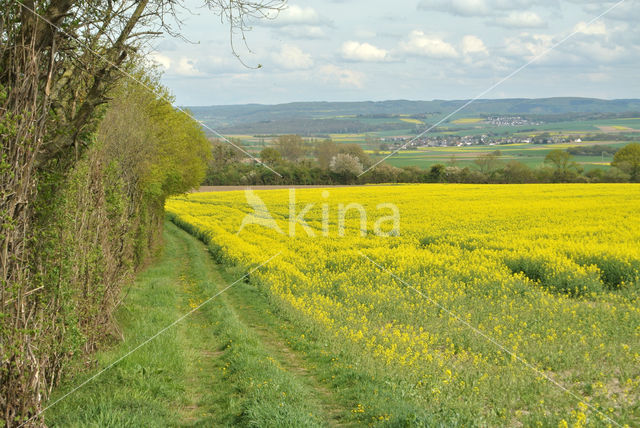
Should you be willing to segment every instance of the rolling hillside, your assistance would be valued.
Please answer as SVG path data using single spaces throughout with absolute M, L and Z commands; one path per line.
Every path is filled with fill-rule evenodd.
M 338 132 L 348 129 L 353 129 L 362 117 L 370 118 L 403 115 L 425 115 L 429 117 L 444 116 L 465 104 L 466 100 L 445 101 L 441 100 L 423 101 L 394 100 L 377 102 L 302 102 L 273 105 L 252 104 L 242 105 L 212 106 L 188 107 L 197 119 L 212 127 L 229 134 L 248 133 L 300 133 L 305 130 L 315 133 Z M 468 106 L 460 115 L 520 114 L 541 116 L 575 114 L 610 114 L 640 111 L 640 99 L 616 100 L 605 100 L 586 98 L 546 98 L 544 99 L 517 99 L 479 100 Z

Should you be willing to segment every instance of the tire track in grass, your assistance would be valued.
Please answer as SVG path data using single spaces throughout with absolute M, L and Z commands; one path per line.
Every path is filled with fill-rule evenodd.
M 185 375 L 184 379 L 185 401 L 180 410 L 182 418 L 182 425 L 187 426 L 222 425 L 225 417 L 230 411 L 224 398 L 218 393 L 227 389 L 221 387 L 218 375 L 224 366 L 222 358 L 224 351 L 217 350 L 221 345 L 218 338 L 211 334 L 212 329 L 211 322 L 203 313 L 197 310 L 180 328 L 180 336 L 185 339 Z M 186 256 L 187 262 L 180 278 L 180 283 L 183 293 L 180 305 L 183 311 L 190 309 L 198 300 L 197 283 L 189 277 L 190 267 Z M 186 251 L 186 244 L 183 240 L 184 247 Z
M 281 367 L 299 378 L 303 384 L 313 391 L 314 398 L 324 415 L 324 421 L 330 426 L 344 426 L 344 416 L 349 413 L 349 409 L 345 408 L 333 395 L 329 389 L 323 385 L 314 374 L 310 365 L 275 332 L 273 326 L 265 320 L 274 316 L 259 310 L 244 299 L 240 290 L 246 284 L 242 284 L 236 290 L 232 290 L 224 297 L 233 307 L 240 320 L 257 335 L 265 348 L 270 354 L 274 355 Z
M 178 342 L 183 356 L 183 378 L 179 380 L 183 389 L 181 400 L 175 408 L 180 418 L 179 425 L 188 426 L 209 426 L 222 424 L 229 409 L 225 405 L 225 401 L 217 394 L 226 388 L 221 388 L 220 381 L 213 374 L 219 372 L 224 364 L 220 358 L 224 352 L 209 350 L 220 346 L 219 339 L 211 334 L 210 321 L 202 312 L 196 311 L 182 322 L 176 326 Z M 180 266 L 176 273 L 175 285 L 177 313 L 184 313 L 192 309 L 198 300 L 198 293 L 199 284 L 193 277 L 193 256 L 190 243 L 181 233 L 169 224 L 165 224 L 167 237 L 176 249 L 175 257 L 180 260 L 175 264 Z
M 240 283 L 195 313 L 180 329 L 189 349 L 185 377 L 185 401 L 181 409 L 184 426 L 204 426 L 238 424 L 260 426 L 316 426 L 320 425 L 339 426 L 341 417 L 348 412 L 333 397 L 330 391 L 319 383 L 304 360 L 294 351 L 266 324 L 260 322 L 264 317 L 259 310 L 239 301 L 237 295 L 233 294 L 234 288 L 247 285 Z M 209 296 L 229 285 L 220 271 L 221 267 L 212 260 L 205 245 L 173 224 L 167 223 L 170 233 L 182 241 L 186 263 L 180 279 L 183 295 L 182 309 L 197 306 Z M 269 382 L 274 383 L 271 387 L 282 398 L 283 402 L 276 402 L 274 394 L 255 397 L 256 389 Z M 264 403 L 265 399 L 273 401 L 271 405 Z M 260 370 L 265 369 L 262 380 Z

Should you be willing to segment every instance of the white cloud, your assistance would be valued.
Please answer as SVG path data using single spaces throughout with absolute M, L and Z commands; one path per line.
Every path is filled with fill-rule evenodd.
M 277 27 L 274 33 L 277 37 L 278 40 L 301 40 L 299 39 L 309 40 L 326 39 L 327 35 L 324 28 L 319 25 L 284 25 L 286 26 Z
M 339 67 L 332 65 L 327 65 L 320 68 L 319 72 L 324 81 L 329 82 L 336 82 L 343 87 L 362 88 L 365 75 L 361 72 Z
M 518 36 L 505 39 L 506 48 L 505 52 L 510 55 L 518 57 L 524 57 L 529 59 L 541 55 L 553 46 L 553 36 L 544 34 L 535 34 L 523 33 Z
M 489 53 L 484 43 L 481 39 L 476 36 L 472 35 L 465 35 L 462 40 L 462 51 L 464 55 L 488 55 Z
M 577 42 L 572 49 L 573 52 L 580 55 L 584 58 L 596 63 L 611 63 L 625 58 L 628 56 L 627 51 L 624 47 L 609 43 L 605 44 L 598 42 L 594 43 L 586 42 Z
M 207 74 L 226 73 L 232 73 L 243 69 L 242 65 L 235 59 L 228 57 L 204 56 L 199 58 L 197 64 L 199 70 Z
M 174 51 L 178 49 L 178 45 L 174 40 L 170 40 L 164 39 L 165 40 L 161 40 L 155 45 L 155 49 L 158 51 L 165 52 L 170 51 Z
M 358 61 L 370 62 L 383 61 L 387 59 L 388 55 L 388 51 L 377 47 L 367 43 L 360 43 L 356 41 L 348 41 L 342 44 L 341 52 L 344 59 Z
M 418 4 L 418 9 L 423 10 L 443 12 L 451 15 L 465 17 L 508 17 L 507 12 L 512 11 L 522 13 L 530 9 L 535 6 L 541 6 L 548 9 L 557 7 L 559 1 L 555 0 L 421 0 Z
M 454 47 L 437 36 L 433 36 L 427 35 L 421 31 L 415 30 L 410 33 L 408 41 L 402 42 L 399 47 L 404 51 L 411 54 L 441 59 L 448 58 L 455 58 L 459 56 L 458 53 Z
M 273 19 L 258 21 L 258 24 L 264 24 L 277 26 L 298 25 L 310 25 L 319 24 L 323 21 L 320 16 L 316 11 L 316 10 L 310 7 L 302 7 L 295 5 L 291 5 L 281 12 L 276 16 L 272 16 Z
M 198 52 L 163 52 L 156 51 L 149 54 L 149 59 L 160 66 L 165 71 L 168 76 L 191 77 L 200 77 L 223 73 L 233 73 L 243 68 L 238 61 L 230 57 L 220 57 L 208 55 L 198 56 Z
M 203 74 L 196 68 L 196 61 L 189 58 L 184 57 L 180 57 L 175 64 L 171 64 L 170 70 L 173 74 L 181 76 L 199 76 Z
M 590 73 L 583 73 L 579 74 L 580 77 L 590 82 L 597 83 L 607 82 L 611 81 L 612 77 L 612 73 L 610 72 L 592 72 Z
M 607 1 L 599 0 L 569 0 L 570 2 L 582 5 L 585 11 L 590 15 L 599 15 L 615 4 L 615 8 L 607 13 L 606 19 L 625 21 L 638 21 L 640 18 L 640 9 L 637 0 L 628 0 L 624 2 Z
M 168 56 L 164 55 L 159 52 L 150 52 L 149 56 L 152 62 L 153 62 L 160 66 L 166 70 L 168 70 L 171 66 L 172 61 L 171 60 Z
M 546 53 L 536 62 L 550 66 L 562 67 L 575 66 L 587 66 L 592 69 L 597 66 L 607 64 L 618 63 L 626 61 L 632 56 L 630 49 L 607 38 L 575 37 L 554 49 L 550 50 L 560 36 L 555 37 L 550 35 L 522 33 L 518 36 L 506 39 L 506 48 L 503 52 L 508 56 L 514 57 L 524 60 L 529 60 Z M 595 32 L 586 34 L 601 34 L 600 29 Z
M 605 23 L 601 21 L 598 21 L 589 25 L 585 22 L 580 22 L 574 26 L 574 32 L 575 32 L 587 35 L 607 35 L 607 29 Z
M 280 51 L 272 55 L 274 61 L 282 68 L 292 70 L 299 70 L 308 69 L 313 66 L 313 60 L 310 54 L 304 52 L 296 46 L 287 45 L 286 44 L 282 46 Z
M 539 28 L 546 27 L 547 24 L 537 13 L 529 11 L 511 11 L 508 15 L 496 18 L 492 23 L 507 28 Z

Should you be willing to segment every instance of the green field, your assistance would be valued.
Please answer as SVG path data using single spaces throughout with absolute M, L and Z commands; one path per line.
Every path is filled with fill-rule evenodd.
M 453 136 L 493 136 L 501 138 L 531 138 L 544 133 L 556 138 L 573 140 L 596 134 L 606 139 L 609 134 L 611 141 L 584 141 L 580 143 L 560 143 L 544 145 L 534 144 L 510 144 L 478 145 L 458 147 L 420 147 L 400 151 L 385 161 L 390 165 L 398 167 L 416 166 L 422 168 L 427 168 L 438 163 L 463 167 L 472 165 L 474 160 L 479 156 L 499 149 L 502 154 L 501 159 L 505 162 L 516 160 L 534 168 L 543 164 L 545 156 L 552 150 L 583 146 L 604 145 L 620 148 L 632 141 L 640 139 L 640 118 L 630 118 L 569 121 L 510 127 L 491 125 L 483 117 L 464 117 L 458 118 L 451 118 L 428 133 L 424 137 Z M 360 144 L 376 160 L 380 160 L 403 143 L 394 142 L 392 138 L 403 138 L 407 141 L 428 128 L 430 123 L 435 123 L 441 118 L 433 115 L 426 119 L 408 115 L 397 115 L 383 118 L 374 118 L 349 116 L 347 120 L 356 120 L 369 125 L 392 124 L 396 125 L 397 129 L 363 133 L 333 133 L 323 136 L 305 138 L 311 151 L 312 142 L 328 136 L 338 144 Z M 274 144 L 275 137 L 261 137 L 244 134 L 231 136 L 239 139 L 246 150 L 257 155 L 261 150 Z M 587 170 L 608 168 L 613 159 L 611 155 L 602 156 L 575 156 L 573 160 Z M 388 150 L 380 151 L 381 145 L 386 145 Z M 423 124 L 416 123 L 424 120 Z
M 588 146 L 596 144 L 604 144 L 618 148 L 622 147 L 627 143 L 611 142 L 568 144 L 544 145 L 526 144 L 491 146 L 447 147 L 439 147 L 416 150 L 401 151 L 385 160 L 389 164 L 397 167 L 416 166 L 423 168 L 428 168 L 432 165 L 437 164 L 453 165 L 462 167 L 471 166 L 477 157 L 498 150 L 502 153 L 501 160 L 505 162 L 516 160 L 534 168 L 543 164 L 545 157 L 552 149 L 565 149 L 571 147 Z M 587 170 L 598 168 L 608 168 L 613 159 L 609 154 L 602 156 L 573 156 L 575 161 Z M 391 152 L 382 152 L 375 159 L 382 159 Z

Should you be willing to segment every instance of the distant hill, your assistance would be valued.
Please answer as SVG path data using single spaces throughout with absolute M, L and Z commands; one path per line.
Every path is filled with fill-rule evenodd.
M 467 100 L 444 100 L 422 101 L 395 100 L 376 102 L 301 102 L 273 105 L 250 104 L 244 105 L 230 105 L 199 107 L 188 107 L 195 117 L 217 130 L 228 133 L 267 133 L 298 132 L 298 128 L 308 130 L 312 128 L 316 133 L 333 132 L 353 128 L 358 117 L 368 117 L 400 115 L 413 115 L 444 116 L 465 104 Z M 458 116 L 502 114 L 535 115 L 541 116 L 591 113 L 598 114 L 634 112 L 640 112 L 640 99 L 608 100 L 564 97 L 564 98 L 477 100 L 464 109 Z

